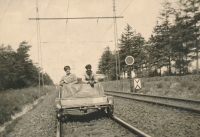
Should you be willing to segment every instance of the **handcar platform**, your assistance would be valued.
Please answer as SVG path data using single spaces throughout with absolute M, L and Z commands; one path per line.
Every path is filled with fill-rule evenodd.
M 59 98 L 56 98 L 55 102 L 58 114 L 57 113 L 58 118 L 61 117 L 62 113 L 63 110 L 67 110 L 67 111 L 76 109 L 84 111 L 86 113 L 88 109 L 96 109 L 103 110 L 110 115 L 112 115 L 114 110 L 114 101 L 112 96 L 108 96 L 104 94 L 104 90 L 102 86 L 99 84 L 95 84 L 94 87 L 92 87 L 88 84 L 65 84 L 59 88 Z

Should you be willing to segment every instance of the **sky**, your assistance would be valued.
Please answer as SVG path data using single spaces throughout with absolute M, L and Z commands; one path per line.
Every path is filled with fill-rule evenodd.
M 94 72 L 96 72 L 98 68 L 98 62 L 105 48 L 109 46 L 112 51 L 115 50 L 113 18 L 99 19 L 53 20 L 40 20 L 38 28 L 36 20 L 31 20 L 28 18 L 36 18 L 36 0 L 0 0 L 0 44 L 9 45 L 15 50 L 17 49 L 22 41 L 26 41 L 32 46 L 29 52 L 30 56 L 34 63 L 39 63 L 39 66 L 42 67 L 44 72 L 48 73 L 55 83 L 58 83 L 62 76 L 65 75 L 63 68 L 67 65 L 71 66 L 71 72 L 77 75 L 77 77 L 81 77 L 85 71 L 85 65 L 91 64 Z M 115 0 L 115 4 L 116 16 L 123 16 L 123 18 L 117 18 L 117 38 L 119 39 L 128 23 L 134 30 L 139 33 L 147 40 L 152 33 L 153 27 L 155 26 L 158 19 L 159 12 L 162 8 L 161 3 L 164 0 Z M 41 18 L 65 18 L 88 17 L 113 17 L 113 0 L 43 0 L 38 2 L 39 16 Z M 38 45 L 42 46 L 38 55 Z M 170 0 L 172 3 L 176 2 L 176 0 Z

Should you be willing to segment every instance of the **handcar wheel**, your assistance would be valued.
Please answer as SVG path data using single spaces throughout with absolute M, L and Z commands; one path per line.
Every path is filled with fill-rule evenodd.
M 56 114 L 56 118 L 59 119 L 63 118 L 62 117 L 62 110 L 58 110 Z
M 100 111 L 104 113 L 106 113 L 106 109 L 105 108 L 101 108 Z
M 114 106 L 113 105 L 109 105 L 107 108 L 107 112 L 108 116 L 109 116 L 113 115 L 114 111 Z

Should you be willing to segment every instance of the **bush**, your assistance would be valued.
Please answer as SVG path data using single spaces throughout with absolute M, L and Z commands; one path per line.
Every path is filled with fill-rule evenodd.
M 181 83 L 181 87 L 187 87 L 188 85 L 188 81 L 185 80 L 181 80 L 180 83 Z
M 188 84 L 188 90 L 191 90 L 197 88 L 197 85 L 195 83 L 191 82 Z
M 99 83 L 100 82 L 103 82 L 104 80 L 104 78 L 98 78 Z
M 163 88 L 163 82 L 159 82 L 157 85 L 157 88 Z
M 170 78 L 169 77 L 165 77 L 164 80 L 165 81 L 170 81 Z

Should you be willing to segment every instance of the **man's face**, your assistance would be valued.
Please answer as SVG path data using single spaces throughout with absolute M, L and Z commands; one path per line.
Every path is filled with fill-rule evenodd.
M 70 73 L 70 69 L 68 68 L 65 70 L 67 75 L 68 74 Z
M 91 68 L 87 68 L 87 73 L 90 74 L 91 74 Z

